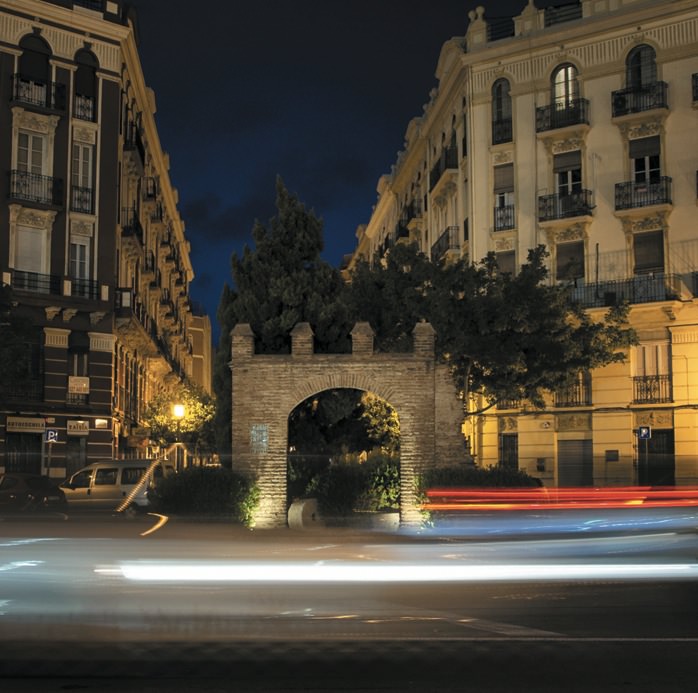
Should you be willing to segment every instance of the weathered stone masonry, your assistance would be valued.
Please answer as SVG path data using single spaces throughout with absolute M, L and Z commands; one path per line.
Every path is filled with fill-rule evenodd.
M 399 418 L 401 437 L 401 523 L 414 523 L 420 520 L 414 492 L 415 475 L 421 470 L 436 465 L 454 463 L 463 459 L 463 441 L 460 429 L 462 409 L 446 366 L 434 363 L 434 330 L 429 323 L 417 323 L 414 333 L 414 349 L 411 354 L 375 353 L 373 347 L 373 332 L 368 323 L 357 323 L 352 332 L 352 354 L 314 354 L 312 329 L 308 323 L 299 323 L 292 332 L 292 353 L 288 355 L 258 355 L 254 353 L 254 334 L 248 324 L 238 324 L 232 331 L 232 446 L 233 468 L 257 480 L 262 497 L 254 520 L 257 527 L 285 526 L 287 519 L 286 494 L 287 474 L 288 418 L 294 408 L 307 398 L 328 389 L 352 388 L 372 392 L 394 406 Z

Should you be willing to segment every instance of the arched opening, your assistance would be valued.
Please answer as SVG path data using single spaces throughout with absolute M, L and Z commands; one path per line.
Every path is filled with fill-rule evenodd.
M 651 46 L 643 44 L 636 47 L 629 52 L 626 62 L 626 86 L 630 88 L 639 89 L 652 85 L 657 79 L 656 52 Z
M 291 412 L 288 419 L 287 472 L 287 507 L 312 499 L 324 523 L 339 525 L 362 516 L 367 521 L 374 513 L 400 512 L 400 430 L 397 412 L 386 400 L 369 391 L 349 388 L 338 388 L 319 392 L 303 400 Z
M 492 143 L 497 144 L 511 141 L 513 133 L 512 124 L 512 106 L 510 92 L 510 82 L 505 78 L 500 78 L 493 83 L 492 90 Z
M 96 113 L 95 107 L 97 94 L 97 77 L 98 61 L 91 51 L 80 49 L 75 56 L 77 66 L 74 84 L 74 117 L 94 122 Z
M 564 111 L 574 106 L 579 97 L 579 87 L 576 67 L 570 63 L 566 63 L 557 67 L 552 76 L 552 101 L 556 109 Z

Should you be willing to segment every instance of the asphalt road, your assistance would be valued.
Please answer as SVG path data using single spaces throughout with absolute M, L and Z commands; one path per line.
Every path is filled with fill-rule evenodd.
M 172 521 L 159 526 L 157 517 L 82 513 L 62 518 L 5 518 L 0 524 L 0 682 L 3 691 L 55 690 L 234 691 L 491 691 L 695 691 L 698 678 L 698 592 L 696 535 L 671 532 L 568 539 L 556 537 L 511 541 L 484 542 L 334 530 L 292 531 L 251 531 L 221 523 Z

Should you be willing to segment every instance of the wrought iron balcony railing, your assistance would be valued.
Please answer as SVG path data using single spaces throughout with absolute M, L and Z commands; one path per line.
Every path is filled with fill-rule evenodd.
M 145 147 L 142 138 L 140 128 L 134 123 L 129 123 L 126 128 L 124 139 L 124 149 L 129 152 L 136 152 L 140 158 L 140 162 L 141 168 L 145 163 Z
M 646 85 L 630 87 L 612 92 L 612 116 L 617 117 L 654 109 L 668 109 L 667 92 L 668 86 L 666 82 L 658 81 Z
M 71 211 L 88 214 L 94 214 L 94 208 L 93 189 L 89 187 L 83 187 L 73 185 L 75 186 L 71 186 L 70 205 Z
M 49 275 L 15 269 L 12 272 L 12 285 L 14 289 L 29 291 L 45 294 L 61 295 L 61 278 L 57 275 Z
M 544 13 L 544 21 L 545 27 L 549 27 L 558 24 L 582 18 L 582 6 L 581 1 L 577 0 L 574 2 L 555 5 L 545 8 Z
M 536 108 L 536 132 L 541 132 L 582 124 L 589 124 L 589 100 L 582 98 L 572 100 L 555 102 L 549 105 Z
M 96 114 L 95 101 L 94 97 L 76 94 L 73 103 L 73 117 L 82 120 L 93 122 L 96 120 Z
M 40 80 L 21 74 L 14 74 L 12 88 L 12 98 L 14 102 L 49 110 L 63 112 L 66 106 L 65 95 L 65 85 L 45 80 Z
M 542 222 L 573 217 L 591 215 L 592 211 L 592 193 L 588 190 L 581 190 L 564 195 L 556 194 L 541 196 L 538 199 L 538 220 Z
M 63 190 L 63 179 L 13 169 L 10 173 L 10 190 L 9 195 L 12 199 L 52 206 L 62 206 Z
M 94 280 L 79 278 L 71 278 L 71 295 L 75 297 L 81 297 L 93 300 L 98 300 L 100 296 L 98 282 Z
M 655 403 L 672 402 L 671 375 L 646 375 L 633 377 L 633 399 L 634 403 Z
M 506 206 L 498 206 L 494 208 L 494 230 L 498 231 L 514 229 L 516 227 L 515 220 L 515 205 L 508 205 Z
M 450 251 L 460 251 L 459 229 L 460 230 L 458 226 L 449 226 L 446 229 L 432 246 L 431 251 L 431 257 L 432 261 L 437 261 L 441 259 Z
M 677 300 L 681 297 L 681 289 L 683 282 L 680 275 L 657 273 L 653 275 L 645 274 L 622 280 L 605 281 L 577 286 L 572 289 L 572 299 L 584 308 L 603 307 L 609 307 L 625 303 L 636 304 Z
M 498 144 L 511 142 L 513 137 L 513 122 L 511 118 L 505 118 L 492 121 L 492 144 Z
M 568 386 L 559 390 L 554 393 L 554 406 L 561 408 L 569 407 L 590 406 L 592 402 L 591 376 L 588 372 L 579 373 L 575 381 Z
M 623 210 L 659 204 L 672 204 L 672 178 L 664 176 L 654 181 L 643 183 L 639 183 L 632 181 L 623 182 L 615 184 L 615 210 Z
M 443 174 L 448 169 L 456 169 L 458 166 L 458 153 L 456 147 L 448 147 L 442 151 L 441 155 L 433 167 L 430 173 L 430 191 L 433 190 Z
M 122 208 L 121 224 L 123 237 L 132 237 L 142 243 L 143 239 L 143 230 L 136 208 Z

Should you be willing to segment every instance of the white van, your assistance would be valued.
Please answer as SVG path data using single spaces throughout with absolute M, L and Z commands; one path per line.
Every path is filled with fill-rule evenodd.
M 148 490 L 164 477 L 174 473 L 174 467 L 164 459 L 138 459 L 136 460 L 105 460 L 93 463 L 79 470 L 60 485 L 70 507 L 123 509 L 132 504 L 138 507 L 146 507 L 149 503 Z

